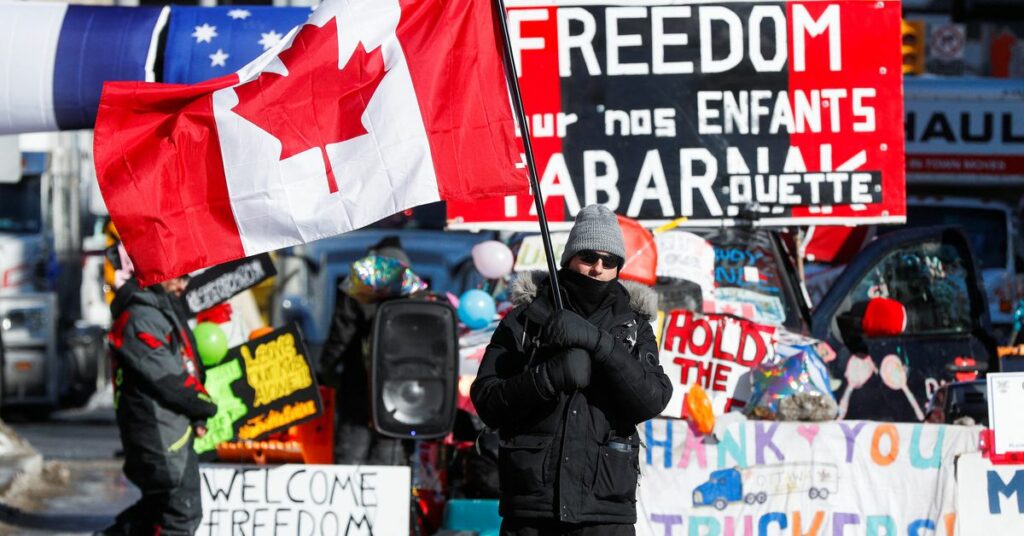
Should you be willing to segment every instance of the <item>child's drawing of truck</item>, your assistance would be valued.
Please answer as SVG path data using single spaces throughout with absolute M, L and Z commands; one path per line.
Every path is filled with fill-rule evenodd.
M 770 495 L 787 495 L 797 493 L 806 493 L 812 499 L 824 499 L 837 491 L 838 473 L 836 464 L 808 463 L 788 463 L 725 469 L 712 472 L 708 480 L 693 490 L 693 506 L 713 506 L 722 511 L 729 503 L 742 501 L 748 504 L 764 503 Z

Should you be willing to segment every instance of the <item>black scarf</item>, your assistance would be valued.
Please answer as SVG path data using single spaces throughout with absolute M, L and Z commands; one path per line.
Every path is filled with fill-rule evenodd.
M 601 281 L 568 269 L 562 268 L 558 273 L 558 278 L 569 298 L 570 302 L 577 311 L 586 318 L 590 316 L 601 307 L 610 296 L 611 283 L 616 280 Z

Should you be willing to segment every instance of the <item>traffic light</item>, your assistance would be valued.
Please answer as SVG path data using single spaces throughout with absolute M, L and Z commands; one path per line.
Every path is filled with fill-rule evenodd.
M 458 374 L 458 342 L 456 332 L 457 321 L 454 309 L 445 302 L 405 299 L 385 302 L 379 306 L 375 321 L 372 346 L 372 412 L 374 425 L 379 433 L 391 437 L 425 439 L 443 437 L 451 431 L 455 417 Z
M 924 21 L 917 20 L 913 21 L 901 20 L 902 36 L 902 71 L 904 75 L 911 74 L 916 75 L 923 74 L 925 70 L 925 49 L 926 45 L 925 26 Z

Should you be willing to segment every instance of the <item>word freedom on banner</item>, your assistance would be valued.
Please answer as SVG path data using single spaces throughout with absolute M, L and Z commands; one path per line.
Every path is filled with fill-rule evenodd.
M 686 216 L 695 225 L 749 216 L 768 224 L 902 221 L 905 213 L 904 169 L 898 2 L 833 1 L 777 4 L 749 1 L 718 6 L 701 4 L 608 6 L 592 5 L 549 7 L 526 0 L 514 3 L 509 15 L 514 50 L 545 198 L 561 201 L 547 204 L 549 217 L 557 224 L 570 221 L 582 206 L 599 202 L 621 214 L 653 224 Z M 454 228 L 507 227 L 536 219 L 531 200 L 523 197 L 469 204 L 449 203 L 449 221 Z
M 267 534 L 325 535 L 386 534 L 400 534 L 408 532 L 408 505 L 411 479 L 409 467 L 319 465 L 245 466 L 205 465 L 200 468 L 203 518 L 196 533 L 200 535 Z

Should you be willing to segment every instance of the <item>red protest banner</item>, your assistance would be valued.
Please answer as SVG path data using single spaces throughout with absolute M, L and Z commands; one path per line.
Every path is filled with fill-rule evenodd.
M 660 340 L 660 360 L 668 376 L 674 383 L 673 397 L 661 416 L 681 418 L 683 398 L 690 385 L 698 383 L 706 390 L 716 413 L 720 414 L 745 405 L 751 394 L 749 375 L 751 370 L 766 359 L 772 359 L 775 354 L 775 328 L 728 315 L 712 314 L 699 315 L 687 310 L 674 310 L 668 312 Z
M 568 224 L 581 206 L 599 202 L 650 227 L 685 216 L 689 225 L 722 224 L 739 217 L 751 217 L 766 225 L 902 222 L 905 216 L 905 181 L 899 2 L 858 0 L 765 2 L 755 0 L 715 6 L 703 2 L 618 6 L 595 2 L 577 5 L 524 0 L 510 3 L 509 18 L 515 55 L 549 219 L 555 229 Z M 534 229 L 536 220 L 530 197 L 518 196 L 467 203 L 449 202 L 449 225 L 454 228 Z

